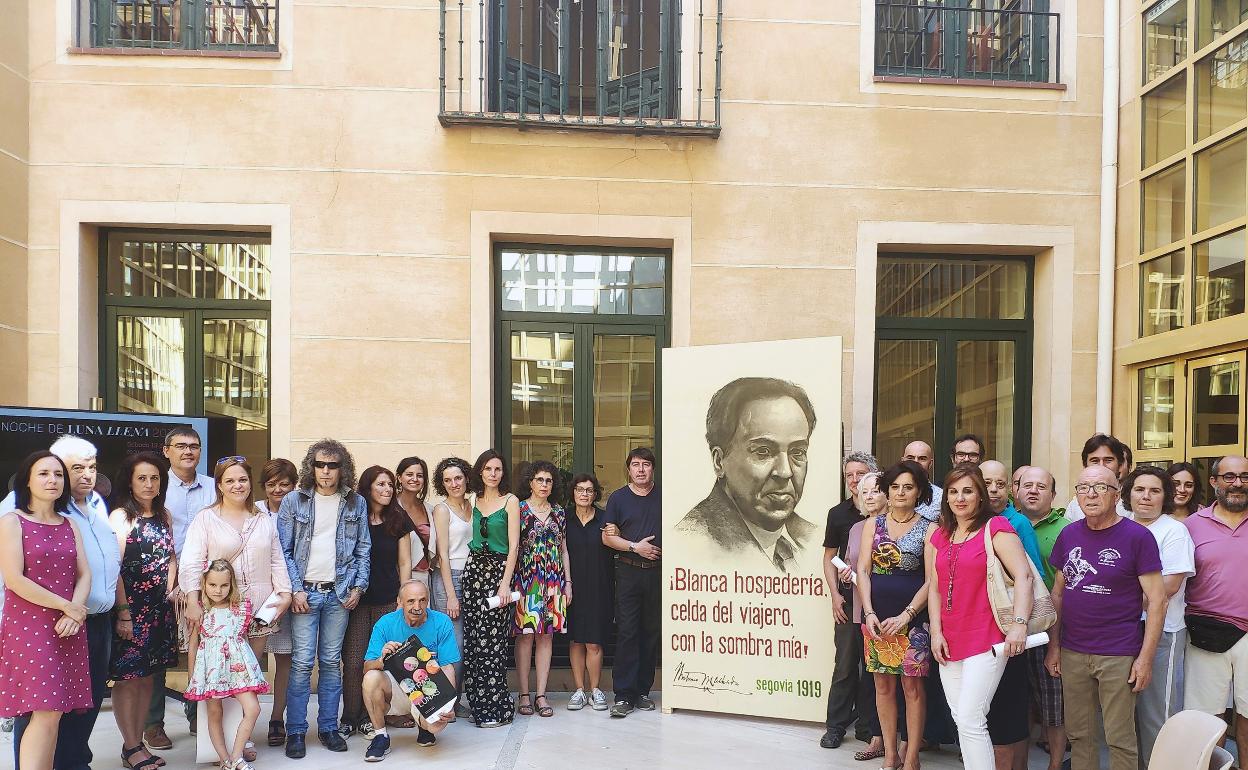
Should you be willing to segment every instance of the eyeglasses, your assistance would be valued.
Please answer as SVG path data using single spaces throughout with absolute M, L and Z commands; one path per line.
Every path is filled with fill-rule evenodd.
M 1228 472 L 1215 477 L 1227 484 L 1235 484 L 1237 480 L 1241 484 L 1248 485 L 1248 473 L 1241 473 L 1237 474 Z
M 229 456 L 227 457 L 223 457 L 217 460 L 216 465 L 218 467 L 228 462 L 246 463 L 246 458 L 242 456 Z
M 980 453 L 976 452 L 954 452 L 953 457 L 956 463 L 979 461 L 980 457 Z
M 533 478 L 533 482 L 540 485 L 549 485 L 553 484 L 553 479 L 544 477 Z
M 576 487 L 573 491 L 577 494 L 593 495 L 595 491 L 593 487 Z
M 1076 494 L 1087 495 L 1093 492 L 1099 495 L 1104 494 L 1110 490 L 1118 491 L 1119 487 L 1101 482 L 1092 484 L 1084 483 L 1076 484 L 1074 487 Z
M 201 444 L 197 443 L 177 443 L 175 444 L 167 444 L 166 447 L 170 447 L 180 452 L 193 451 L 201 451 Z
M 312 464 L 314 468 L 321 469 L 338 470 L 341 466 L 341 462 L 335 461 L 323 461 L 315 460 Z

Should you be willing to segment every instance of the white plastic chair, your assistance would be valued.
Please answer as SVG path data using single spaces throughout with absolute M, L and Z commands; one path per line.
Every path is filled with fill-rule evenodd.
M 1149 759 L 1149 769 L 1154 770 L 1224 770 L 1230 766 L 1231 756 L 1217 745 L 1225 734 L 1226 724 L 1219 718 L 1199 711 L 1185 710 L 1174 715 L 1165 722 L 1159 732 Z

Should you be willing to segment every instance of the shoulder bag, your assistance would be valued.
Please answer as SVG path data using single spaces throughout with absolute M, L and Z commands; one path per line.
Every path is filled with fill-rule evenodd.
M 996 555 L 992 543 L 991 527 L 985 523 L 984 530 L 987 576 L 987 590 L 996 623 L 1002 632 L 1007 632 L 1014 622 L 1014 582 Z M 1032 575 L 1033 599 L 1030 616 L 1027 623 L 1027 634 L 1031 635 L 1047 631 L 1056 621 L 1057 617 L 1050 593 L 1035 565 L 1028 556 L 1026 561 Z

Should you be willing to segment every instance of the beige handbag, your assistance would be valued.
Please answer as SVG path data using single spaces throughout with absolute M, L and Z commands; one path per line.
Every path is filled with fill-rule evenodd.
M 986 523 L 984 533 L 987 568 L 987 591 L 996 622 L 1002 632 L 1007 632 L 1014 623 L 1014 582 L 996 555 L 992 543 L 990 528 Z M 1030 616 L 1027 622 L 1027 634 L 1031 635 L 1047 631 L 1056 621 L 1057 617 L 1050 593 L 1034 563 L 1029 556 L 1026 561 L 1033 578 L 1033 599 Z

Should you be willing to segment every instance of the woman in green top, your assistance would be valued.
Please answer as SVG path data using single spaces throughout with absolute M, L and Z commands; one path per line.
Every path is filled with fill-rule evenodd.
M 511 493 L 505 460 L 496 450 L 490 449 L 481 454 L 474 465 L 470 482 L 477 497 L 472 512 L 473 533 L 468 560 L 462 574 L 464 651 L 464 690 L 478 727 L 496 727 L 512 721 L 514 707 L 508 688 L 506 671 L 512 615 L 509 605 L 520 534 L 519 500 Z M 499 607 L 490 610 L 487 601 L 497 596 Z

